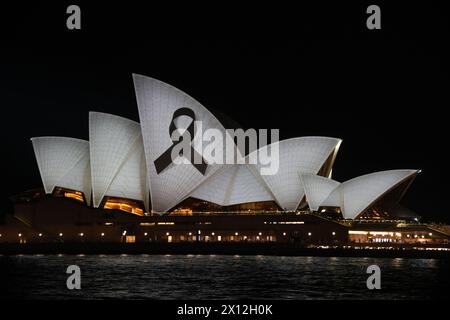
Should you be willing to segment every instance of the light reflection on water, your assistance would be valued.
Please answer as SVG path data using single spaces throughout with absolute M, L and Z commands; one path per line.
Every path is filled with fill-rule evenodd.
M 321 299 L 450 299 L 448 289 L 450 285 L 449 271 L 450 264 L 449 260 L 424 259 L 382 258 L 299 257 L 196 255 L 32 255 L 0 256 L 0 294 L 10 298 L 47 299 L 93 299 L 114 298 L 139 299 Z M 66 289 L 66 267 L 73 264 L 80 266 L 82 273 L 82 291 L 70 291 Z M 366 288 L 366 267 L 372 264 L 380 265 L 382 273 L 381 282 L 382 290 L 371 291 Z

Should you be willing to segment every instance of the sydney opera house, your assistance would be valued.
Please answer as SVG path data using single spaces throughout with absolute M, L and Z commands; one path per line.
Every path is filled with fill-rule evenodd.
M 259 164 L 205 164 L 198 166 L 187 164 L 163 163 L 162 156 L 173 143 L 170 134 L 170 127 L 174 121 L 193 120 L 201 121 L 204 129 L 213 128 L 227 134 L 225 127 L 209 110 L 185 93 L 163 82 L 142 75 L 133 75 L 140 123 L 111 114 L 89 112 L 89 141 L 66 137 L 35 137 L 31 140 L 43 188 L 27 191 L 14 197 L 15 215 L 5 224 L 0 226 L 0 242 L 50 242 L 55 241 L 158 242 L 207 241 L 290 242 L 304 244 L 320 244 L 358 242 L 373 243 L 421 243 L 448 242 L 448 230 L 420 223 L 417 214 L 401 205 L 400 201 L 420 171 L 413 169 L 390 170 L 371 173 L 342 182 L 332 180 L 332 170 L 341 142 L 340 138 L 322 137 L 299 137 L 278 142 L 279 154 L 279 168 L 275 174 L 262 175 Z M 191 119 L 173 119 L 180 109 L 192 110 Z

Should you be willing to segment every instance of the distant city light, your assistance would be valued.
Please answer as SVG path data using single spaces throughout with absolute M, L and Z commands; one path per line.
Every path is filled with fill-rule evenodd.
M 259 236 L 263 235 L 262 234 L 262 232 L 259 232 Z
M 333 237 L 335 235 L 337 234 L 334 232 L 332 232 Z
M 286 236 L 286 232 L 283 232 L 283 236 Z
M 311 232 L 308 232 L 308 236 L 311 236 L 312 235 Z
M 238 232 L 235 232 L 235 235 L 238 236 Z
M 124 233 L 121 235 L 125 236 L 127 232 L 126 230 L 122 232 Z
M 171 234 L 168 232 L 167 231 L 166 236 L 169 236 Z
M 189 232 L 189 236 L 192 236 L 192 232 Z
M 146 233 L 145 231 L 144 236 L 147 236 L 147 232 Z
M 83 237 L 84 235 L 84 233 L 80 233 L 80 236 Z
M 23 235 L 20 233 L 17 235 L 20 237 Z
M 42 237 L 42 233 L 38 233 L 40 234 L 37 236 Z
M 101 233 L 101 237 L 104 237 L 105 233 Z
M 63 233 L 59 233 L 59 236 L 62 237 L 63 235 Z
M 210 234 L 213 236 L 216 234 L 213 232 Z

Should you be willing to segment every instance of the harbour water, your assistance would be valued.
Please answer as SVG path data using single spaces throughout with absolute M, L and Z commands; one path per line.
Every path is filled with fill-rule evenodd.
M 441 259 L 371 258 L 329 257 L 232 256 L 220 255 L 19 255 L 7 256 L 0 256 L 0 294 L 3 298 L 18 299 L 226 299 L 397 299 L 450 299 L 450 260 Z M 66 270 L 69 265 L 78 265 L 81 270 L 81 290 L 68 290 L 66 286 Z M 366 268 L 374 264 L 381 268 L 381 290 L 368 290 L 366 284 L 367 277 Z

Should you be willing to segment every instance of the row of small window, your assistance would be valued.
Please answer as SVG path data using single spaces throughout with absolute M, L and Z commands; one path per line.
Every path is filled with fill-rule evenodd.
M 83 233 L 79 233 L 78 236 L 83 237 L 86 235 Z M 18 233 L 18 237 L 20 238 L 24 235 L 22 233 Z M 63 237 L 64 235 L 63 233 L 59 233 L 58 235 L 59 237 Z M 44 236 L 41 232 L 40 234 L 39 232 L 38 237 L 42 237 Z M 105 233 L 101 233 L 100 236 L 103 237 L 105 236 Z M 2 233 L 1 235 L 0 233 L 0 238 L 3 237 Z
M 127 231 L 125 229 L 122 233 L 123 237 L 127 235 Z M 78 236 L 83 237 L 86 235 L 83 233 L 79 233 Z M 59 233 L 58 235 L 59 237 L 63 237 L 64 235 L 63 233 Z M 18 233 L 18 236 L 19 238 L 23 236 L 22 233 Z M 191 231 L 187 234 L 190 236 L 194 235 L 193 234 Z M 261 231 L 257 234 L 260 236 L 264 235 L 263 234 Z M 100 233 L 100 236 L 103 237 L 105 236 L 105 233 Z M 198 229 L 197 234 L 201 235 L 201 230 L 199 230 Z M 166 232 L 166 236 L 170 236 L 170 232 Z M 239 233 L 237 232 L 234 233 L 235 236 L 239 236 Z M 312 236 L 312 232 L 308 232 L 308 236 Z M 38 234 L 39 237 L 43 237 L 43 234 L 41 233 Z M 215 236 L 215 232 L 213 232 L 212 231 L 211 236 Z M 148 233 L 146 232 L 145 231 L 144 236 L 148 236 Z M 283 236 L 287 236 L 286 232 L 283 232 Z M 334 232 L 332 232 L 332 235 L 334 236 L 337 234 Z M 2 237 L 2 234 L 0 234 L 0 237 Z

